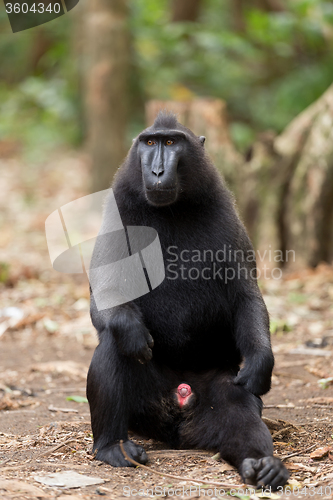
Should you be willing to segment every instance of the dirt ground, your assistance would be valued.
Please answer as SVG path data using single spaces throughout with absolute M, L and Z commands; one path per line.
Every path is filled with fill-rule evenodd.
M 84 276 L 63 275 L 51 269 L 44 233 L 45 218 L 56 208 L 84 194 L 87 181 L 87 166 L 84 156 L 68 154 L 33 169 L 14 159 L 0 159 L 0 177 L 3 184 L 0 204 L 0 498 L 46 498 L 73 499 L 146 497 L 211 498 L 251 498 L 250 494 L 239 487 L 242 483 L 236 471 L 210 452 L 198 450 L 168 450 L 164 444 L 133 437 L 145 446 L 148 453 L 150 470 L 143 468 L 116 469 L 96 461 L 91 454 L 92 438 L 88 405 L 84 400 L 86 372 L 96 344 L 96 337 L 89 318 L 88 285 Z M 290 472 L 289 486 L 281 498 L 333 498 L 333 392 L 330 378 L 333 374 L 333 267 L 322 265 L 314 271 L 305 269 L 292 273 L 284 273 L 282 280 L 267 280 L 260 283 L 272 319 L 272 340 L 276 361 L 271 392 L 264 397 L 264 416 L 273 436 L 276 455 L 283 459 Z M 48 475 L 70 471 L 71 479 L 97 478 L 96 484 L 71 488 L 64 476 L 45 484 Z M 273 494 L 258 491 L 252 498 L 280 498 Z M 217 486 L 219 482 L 230 486 Z M 199 479 L 207 482 L 199 485 Z

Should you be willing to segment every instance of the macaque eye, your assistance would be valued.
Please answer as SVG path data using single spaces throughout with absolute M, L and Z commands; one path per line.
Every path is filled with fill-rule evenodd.
M 172 145 L 172 143 L 173 145 L 175 141 L 174 141 L 170 139 L 167 139 L 165 144 L 168 146 Z
M 146 144 L 150 146 L 154 145 L 157 143 L 155 141 L 148 139 L 150 140 L 147 140 Z

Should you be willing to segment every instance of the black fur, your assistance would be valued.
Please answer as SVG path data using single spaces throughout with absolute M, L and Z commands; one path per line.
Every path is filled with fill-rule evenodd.
M 174 115 L 160 114 L 153 125 L 137 138 L 115 180 L 113 188 L 124 226 L 150 226 L 158 232 L 166 265 L 166 278 L 158 288 L 130 303 L 98 312 L 92 295 L 91 300 L 91 317 L 100 338 L 89 370 L 87 391 L 91 412 L 94 443 L 98 458 L 116 466 L 130 465 L 122 456 L 118 444 L 120 439 L 126 441 L 127 453 L 144 464 L 147 460 L 144 450 L 127 439 L 129 429 L 142 435 L 164 441 L 175 447 L 197 447 L 220 451 L 222 457 L 238 468 L 244 480 L 253 484 L 259 483 L 274 487 L 285 484 L 288 474 L 281 462 L 273 456 L 273 447 L 269 431 L 261 419 L 261 395 L 269 390 L 274 361 L 270 343 L 268 314 L 255 278 L 255 262 L 249 257 L 253 251 L 247 234 L 236 213 L 232 197 L 205 153 L 202 140 L 178 123 Z M 177 199 L 167 206 L 154 206 L 147 199 L 140 158 L 143 139 L 160 131 L 167 138 L 169 130 L 183 132 L 176 177 Z M 190 267 L 196 268 L 201 278 L 191 280 L 184 275 L 174 279 L 176 271 L 181 273 L 179 260 L 171 269 L 169 263 L 183 250 L 201 252 L 212 251 L 213 260 L 190 262 Z M 177 387 L 182 382 L 190 385 L 194 394 L 188 406 L 179 409 L 174 395 Z M 244 256 L 220 263 L 215 257 L 220 249 L 242 250 Z M 220 268 L 225 272 L 226 268 L 235 270 L 236 278 L 226 282 L 223 273 L 210 280 L 202 278 Z M 100 250 L 95 252 L 94 266 L 98 266 Z M 109 210 L 107 206 L 103 217 L 108 218 Z M 239 264 L 243 270 L 237 275 Z

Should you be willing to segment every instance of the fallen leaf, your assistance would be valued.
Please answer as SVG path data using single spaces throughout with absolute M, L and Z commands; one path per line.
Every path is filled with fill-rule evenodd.
M 322 447 L 317 449 L 310 453 L 310 458 L 315 459 L 320 459 L 328 455 L 328 454 L 331 450 L 332 449 L 328 446 L 324 447 Z
M 257 490 L 255 494 L 255 497 L 250 497 L 250 498 L 269 499 L 273 500 L 277 500 L 281 498 L 281 494 L 278 494 L 274 493 L 268 488 L 266 494 L 265 490 Z
M 287 470 L 291 470 L 300 471 L 300 470 L 309 471 L 313 472 L 314 470 L 314 469 L 301 463 L 287 463 L 286 466 L 289 469 Z
M 264 422 L 272 434 L 273 432 L 279 431 L 286 428 L 287 427 L 293 427 L 297 431 L 297 427 L 293 424 L 291 422 L 280 419 L 275 420 L 266 417 L 262 417 L 263 422 Z M 295 407 L 293 406 L 295 405 L 291 406 L 284 405 L 284 407 Z M 275 407 L 279 407 L 283 405 L 276 405 L 278 406 L 273 406 Z M 269 407 L 270 406 L 265 406 L 265 408 Z
M 88 401 L 86 397 L 78 395 L 72 395 L 74 396 L 69 396 L 65 399 L 69 401 L 73 401 L 79 403 L 88 403 Z
M 32 406 L 38 406 L 41 404 L 35 400 L 31 399 L 21 400 L 12 399 L 10 395 L 9 394 L 5 394 L 0 400 L 0 411 L 3 410 L 15 410 L 21 407 Z
M 54 333 L 58 331 L 59 330 L 59 326 L 57 322 L 54 321 L 49 318 L 44 318 L 43 323 L 43 325 L 48 332 L 50 333 Z
M 222 472 L 226 471 L 234 471 L 235 469 L 234 467 L 226 463 L 224 463 L 220 466 L 219 470 Z
M 313 375 L 322 379 L 327 378 L 328 376 L 327 372 L 317 367 L 308 366 L 308 365 L 304 367 L 307 371 Z
M 326 389 L 329 386 L 333 384 L 333 377 L 329 377 L 327 378 L 323 378 L 319 380 L 318 379 L 318 383 L 322 389 Z
M 292 478 L 288 480 L 288 486 L 289 484 L 292 488 L 293 491 L 295 489 L 293 488 L 297 488 L 303 485 L 298 481 L 295 479 Z
M 19 405 L 18 401 L 11 399 L 11 397 L 7 394 L 6 394 L 1 398 L 0 403 L 0 410 L 11 410 L 18 409 L 19 407 Z
M 31 324 L 35 323 L 44 317 L 44 315 L 43 313 L 39 313 L 37 314 L 33 314 L 24 318 L 16 324 L 15 324 L 14 328 L 17 329 L 24 327 Z
M 24 316 L 24 312 L 20 309 L 16 307 L 6 307 L 8 308 L 1 309 L 0 312 L 0 320 L 1 318 L 0 327 L 0 337 L 4 334 L 7 329 L 15 327 L 22 319 Z

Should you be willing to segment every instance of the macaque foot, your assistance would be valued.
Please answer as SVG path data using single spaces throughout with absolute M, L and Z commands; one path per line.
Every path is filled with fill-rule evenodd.
M 126 460 L 121 450 L 119 443 L 117 443 L 98 451 L 96 455 L 96 459 L 103 461 L 115 467 L 135 467 L 135 465 Z M 146 453 L 143 447 L 140 446 L 129 440 L 122 443 L 128 457 L 142 464 L 146 464 L 148 460 Z
M 271 456 L 267 456 L 260 459 L 247 458 L 242 463 L 240 470 L 241 476 L 245 483 L 253 485 L 257 487 L 271 487 L 274 491 L 279 487 L 284 486 L 290 476 L 286 468 L 278 458 Z

